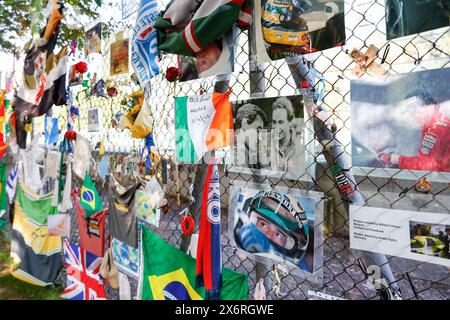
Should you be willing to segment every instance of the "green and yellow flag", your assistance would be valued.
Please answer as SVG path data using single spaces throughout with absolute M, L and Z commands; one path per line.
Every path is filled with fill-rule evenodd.
M 160 238 L 149 229 L 143 226 L 142 231 L 141 247 L 143 260 L 140 280 L 141 300 L 204 300 L 205 296 L 205 287 L 195 288 L 196 266 L 196 260 L 182 251 L 172 246 Z M 229 269 L 223 268 L 222 273 L 221 300 L 248 300 L 248 276 L 233 271 Z
M 100 197 L 96 189 L 95 185 L 86 171 L 81 191 L 80 198 L 80 205 L 86 210 L 85 218 L 89 217 L 95 213 L 103 209 L 103 205 Z

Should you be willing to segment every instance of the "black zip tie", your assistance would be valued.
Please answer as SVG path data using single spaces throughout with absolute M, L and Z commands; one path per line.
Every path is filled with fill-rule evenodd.
M 387 57 L 390 50 L 390 44 L 387 44 L 387 45 L 384 51 L 382 59 L 380 64 L 383 64 L 386 60 Z

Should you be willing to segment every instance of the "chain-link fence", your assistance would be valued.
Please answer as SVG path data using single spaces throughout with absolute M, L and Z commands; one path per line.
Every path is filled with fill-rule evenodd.
M 224 91 L 231 87 L 230 101 L 245 100 L 249 98 L 287 96 L 301 93 L 299 83 L 308 78 L 308 67 L 313 66 L 323 76 L 325 87 L 323 102 L 318 106 L 311 102 L 311 97 L 304 96 L 306 165 L 302 173 L 295 176 L 262 176 L 235 169 L 225 156 L 220 165 L 220 185 L 222 212 L 222 256 L 223 266 L 249 275 L 249 298 L 253 296 L 256 283 L 262 277 L 266 286 L 268 299 L 315 299 L 308 291 L 318 291 L 345 299 L 379 299 L 380 295 L 369 281 L 366 267 L 376 263 L 383 269 L 382 274 L 392 286 L 401 288 L 403 299 L 448 299 L 450 295 L 450 275 L 447 267 L 390 256 L 385 260 L 374 260 L 365 253 L 350 249 L 348 232 L 349 204 L 411 210 L 450 213 L 449 175 L 443 173 L 352 167 L 350 163 L 351 143 L 350 81 L 356 78 L 351 72 L 355 64 L 349 56 L 349 50 L 356 48 L 364 52 L 372 44 L 378 47 L 379 55 L 375 61 L 392 74 L 448 67 L 450 60 L 450 34 L 447 27 L 386 42 L 385 1 L 345 0 L 345 14 L 346 42 L 344 46 L 306 55 L 302 57 L 284 59 L 261 65 L 257 63 L 249 39 L 250 30 L 235 30 L 235 71 L 229 75 L 183 82 L 169 83 L 163 76 L 168 67 L 177 65 L 176 56 L 161 53 L 160 66 L 162 73 L 154 78 L 144 90 L 146 99 L 150 106 L 154 120 L 153 133 L 160 160 L 152 162 L 152 172 L 157 175 L 169 200 L 169 211 L 162 216 L 159 228 L 150 227 L 173 245 L 186 251 L 189 241 L 182 234 L 179 213 L 188 206 L 195 219 L 198 233 L 200 205 L 207 164 L 191 164 L 174 163 L 175 149 L 174 97 L 197 95 L 203 92 Z M 230 239 L 228 209 L 232 186 L 237 182 L 260 183 L 323 193 L 324 217 L 317 227 L 323 229 L 323 240 L 319 248 L 323 253 L 323 264 L 319 269 L 322 279 L 315 281 L 286 272 L 278 265 L 257 262 L 237 251 Z M 121 172 L 122 184 L 131 183 L 142 158 L 140 154 L 144 144 L 142 140 L 133 139 L 127 130 L 121 131 L 112 126 L 112 120 L 119 111 L 125 114 L 128 109 L 126 102 L 130 93 L 138 89 L 128 73 L 107 79 L 105 87 L 118 88 L 118 96 L 105 98 L 73 87 L 73 103 L 80 108 L 80 115 L 75 122 L 75 130 L 91 139 L 94 148 L 91 175 L 95 180 L 105 206 L 109 203 L 107 182 L 103 182 L 97 171 L 99 142 L 103 140 L 111 174 Z M 357 194 L 348 199 L 340 192 L 332 169 L 337 163 Z M 87 132 L 87 109 L 102 108 L 103 118 L 101 131 L 96 133 Z M 411 187 L 423 176 L 434 182 L 429 194 L 419 194 Z M 97 76 L 107 75 L 109 66 L 109 42 L 115 36 L 112 32 L 103 50 L 103 68 Z M 124 31 L 124 37 L 130 36 L 132 21 L 122 21 L 110 25 L 112 31 Z M 76 215 L 72 212 L 72 241 L 78 242 Z M 138 280 L 129 276 L 132 292 L 136 294 Z M 110 298 L 118 298 L 117 290 L 107 289 Z M 60 111 L 60 119 L 67 119 L 65 106 Z M 73 186 L 80 187 L 81 181 L 76 180 Z M 389 269 L 394 275 L 389 280 Z M 372 77 L 368 72 L 363 77 Z M 224 149 L 225 155 L 231 150 Z

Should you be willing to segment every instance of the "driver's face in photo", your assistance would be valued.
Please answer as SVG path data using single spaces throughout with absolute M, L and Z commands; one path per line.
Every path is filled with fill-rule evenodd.
M 219 47 L 216 43 L 214 43 L 197 53 L 195 61 L 196 69 L 197 69 L 197 73 L 201 73 L 209 69 L 216 64 L 220 57 L 221 53 L 221 51 Z
M 263 129 L 264 125 L 264 122 L 262 118 L 259 114 L 257 114 L 255 115 L 249 116 L 242 119 L 241 123 L 241 127 L 243 130 L 254 129 L 260 130 Z
M 281 247 L 285 247 L 288 239 L 288 235 L 281 230 L 276 225 L 252 211 L 251 217 L 251 221 L 256 225 L 257 229 L 265 235 L 269 239 L 274 243 Z
M 275 109 L 272 114 L 272 129 L 277 131 L 276 138 L 279 140 L 284 140 L 289 136 L 290 128 L 290 123 L 288 120 L 288 114 L 287 110 L 283 109 Z

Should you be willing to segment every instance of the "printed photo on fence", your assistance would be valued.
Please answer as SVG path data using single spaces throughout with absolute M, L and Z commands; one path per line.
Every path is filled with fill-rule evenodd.
M 127 74 L 129 71 L 129 39 L 121 39 L 111 44 L 110 51 L 110 75 L 113 76 L 121 74 Z
M 321 255 L 319 247 L 319 234 L 316 235 L 315 226 L 322 218 L 322 212 L 320 208 L 318 194 L 304 195 L 297 193 L 286 193 L 287 190 L 270 190 L 270 187 L 262 185 L 246 186 L 233 185 L 229 208 L 232 238 L 236 247 L 252 257 L 271 263 L 282 263 L 291 267 L 301 275 L 311 275 L 321 263 Z
M 450 69 L 437 69 L 398 75 L 374 78 L 367 80 L 356 80 L 351 82 L 352 156 L 353 166 L 362 167 L 395 168 L 399 169 L 444 172 L 450 172 L 450 94 L 449 88 Z
M 51 236 L 57 236 L 70 237 L 70 215 L 66 214 L 54 214 L 48 216 L 48 235 Z
M 72 86 L 81 85 L 83 81 L 83 73 L 80 72 L 75 66 L 76 65 L 71 65 L 69 69 L 69 86 Z
M 348 223 L 350 232 L 350 248 L 353 249 L 373 252 L 449 267 L 450 265 L 450 254 L 449 250 L 450 234 L 450 218 L 448 214 L 444 213 L 417 211 L 372 207 L 364 207 L 351 205 L 349 219 Z
M 450 225 L 438 224 L 427 224 L 420 222 L 410 221 L 410 245 L 412 253 L 436 257 L 444 259 L 450 259 L 450 253 L 449 249 L 450 239 Z
M 408 0 L 386 0 L 385 8 L 386 12 L 386 17 L 387 39 L 389 40 L 400 37 L 411 35 L 444 27 L 450 26 L 450 21 L 449 17 L 450 13 L 450 2 L 446 0 L 416 1 Z
M 255 0 L 255 9 L 253 14 L 254 42 L 259 62 L 262 63 L 285 58 L 290 55 L 295 54 L 305 54 L 324 50 L 345 44 L 346 36 L 345 32 L 344 1 L 342 0 L 331 1 L 309 0 L 284 1 L 278 0 Z
M 111 244 L 113 251 L 114 260 L 119 270 L 125 273 L 133 276 L 136 278 L 138 277 L 139 265 L 139 250 L 128 245 L 112 237 Z
M 286 97 L 279 97 L 244 100 L 233 103 L 234 133 L 234 144 L 231 154 L 231 160 L 233 164 L 229 171 L 237 172 L 250 171 L 255 174 L 265 175 L 270 174 L 281 174 L 297 176 L 305 172 L 305 153 L 303 96 L 290 96 Z
M 87 129 L 88 127 L 88 132 L 97 132 L 101 130 L 102 126 L 102 109 L 98 108 L 88 109 L 88 124 Z
M 178 55 L 177 59 L 179 72 L 180 72 L 179 81 L 185 81 L 212 76 L 232 73 L 234 70 L 234 41 L 233 30 L 230 30 L 207 47 L 200 51 L 194 56 L 186 56 Z
M 91 29 L 86 32 L 85 37 L 85 55 L 88 56 L 89 54 L 96 53 L 101 53 L 102 35 L 102 23 L 99 23 L 96 25 Z

